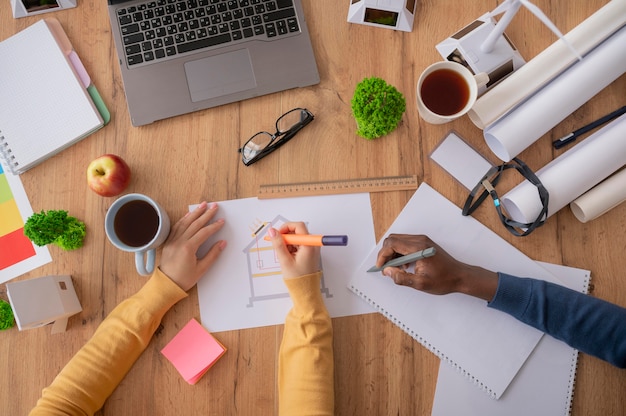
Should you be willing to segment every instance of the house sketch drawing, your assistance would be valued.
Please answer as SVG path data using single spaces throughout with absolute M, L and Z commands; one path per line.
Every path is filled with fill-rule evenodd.
M 255 302 L 290 297 L 282 280 L 282 272 L 276 255 L 271 242 L 263 240 L 270 227 L 278 228 L 288 220 L 278 214 L 271 222 L 263 222 L 257 221 L 252 229 L 251 240 L 243 250 L 246 255 L 250 292 L 248 307 L 253 307 Z M 322 275 L 320 291 L 328 298 L 334 297 L 325 285 L 324 278 Z M 322 263 L 320 259 L 320 269 L 323 270 Z

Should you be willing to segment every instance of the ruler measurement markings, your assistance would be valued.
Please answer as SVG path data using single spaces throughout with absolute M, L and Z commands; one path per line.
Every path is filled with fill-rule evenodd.
M 261 199 L 287 197 L 348 193 L 363 192 L 378 192 L 398 190 L 408 190 L 417 189 L 418 184 L 416 175 L 405 176 L 374 178 L 340 180 L 328 181 L 262 185 L 259 188 L 257 196 Z

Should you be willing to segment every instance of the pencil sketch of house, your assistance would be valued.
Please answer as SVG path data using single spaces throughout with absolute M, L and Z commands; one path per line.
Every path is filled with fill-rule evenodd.
M 248 307 L 252 307 L 254 302 L 289 297 L 289 295 L 282 279 L 282 272 L 271 242 L 263 240 L 270 227 L 278 228 L 288 220 L 279 215 L 270 222 L 263 223 L 259 229 L 252 233 L 250 243 L 242 250 L 246 254 L 250 288 L 250 295 Z M 324 278 L 322 275 L 320 291 L 328 298 L 333 296 L 325 285 Z M 320 269 L 323 270 L 322 265 L 320 259 Z

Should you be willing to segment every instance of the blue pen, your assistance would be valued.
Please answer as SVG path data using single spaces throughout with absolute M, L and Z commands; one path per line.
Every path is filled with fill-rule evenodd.
M 591 123 L 576 130 L 561 138 L 554 141 L 553 145 L 555 149 L 559 149 L 572 142 L 576 140 L 578 136 L 598 127 L 607 122 L 625 113 L 626 113 L 626 106 L 624 106 L 611 113 Z

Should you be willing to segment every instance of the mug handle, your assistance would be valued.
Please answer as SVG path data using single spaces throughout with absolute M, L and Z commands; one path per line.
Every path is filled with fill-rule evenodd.
M 140 251 L 135 253 L 135 262 L 136 268 L 139 274 L 146 276 L 150 275 L 154 272 L 156 255 L 156 249 L 153 248 L 145 252 Z

